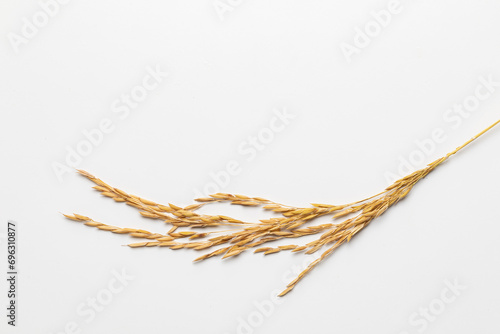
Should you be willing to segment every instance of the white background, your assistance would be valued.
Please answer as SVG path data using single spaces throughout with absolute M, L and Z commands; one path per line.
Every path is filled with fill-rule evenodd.
M 500 81 L 499 1 L 401 1 L 401 12 L 392 16 L 390 23 L 348 62 L 341 50 L 342 43 L 354 44 L 355 30 L 375 21 L 370 13 L 387 8 L 389 1 L 232 1 L 232 10 L 219 15 L 212 1 L 72 1 L 60 7 L 57 13 L 16 51 L 8 37 L 22 34 L 23 26 L 42 10 L 37 1 L 2 0 L 0 11 L 0 76 L 1 230 L 1 266 L 6 269 L 5 232 L 8 219 L 19 223 L 19 290 L 18 328 L 8 327 L 3 306 L 1 327 L 9 333 L 321 333 L 446 333 L 499 333 L 500 292 L 498 203 L 500 196 L 499 157 L 500 129 L 496 129 L 432 173 L 415 188 L 409 197 L 377 220 L 318 267 L 265 316 L 254 303 L 269 301 L 273 290 L 284 288 L 292 268 L 303 263 L 305 255 L 282 253 L 266 257 L 249 253 L 227 261 L 212 259 L 196 265 L 190 261 L 199 255 L 193 251 L 173 251 L 163 248 L 132 249 L 120 246 L 133 239 L 96 230 L 62 218 L 61 213 L 80 213 L 112 225 L 143 228 L 163 233 L 169 228 L 162 223 L 141 218 L 135 210 L 102 197 L 89 187 L 93 184 L 71 171 L 58 178 L 53 170 L 54 162 L 64 164 L 68 151 L 86 139 L 82 132 L 97 128 L 102 119 L 109 118 L 115 127 L 77 166 L 124 190 L 161 203 L 190 204 L 196 191 L 212 181 L 209 173 L 222 171 L 230 160 L 238 161 L 242 170 L 220 191 L 266 197 L 289 205 L 306 206 L 311 202 L 346 203 L 375 194 L 388 185 L 387 172 L 396 173 L 403 159 L 419 156 L 416 140 L 424 141 L 437 129 L 442 128 L 447 140 L 437 144 L 414 168 L 419 168 L 450 151 L 500 117 L 500 90 L 499 86 L 459 124 L 443 118 L 453 106 L 473 97 L 482 77 Z M 170 74 L 123 120 L 112 110 L 112 103 L 141 84 L 149 68 L 159 67 Z M 238 147 L 270 125 L 275 109 L 285 109 L 296 117 L 253 159 L 238 152 Z M 76 310 L 107 288 L 114 271 L 125 271 L 135 278 L 90 320 Z M 219 205 L 207 211 L 249 220 L 268 217 L 264 211 Z M 451 304 L 440 301 L 446 283 L 457 281 L 464 288 Z M 439 304 L 446 306 L 430 321 L 411 322 L 412 314 Z M 5 306 L 7 286 L 2 278 L 1 304 Z M 71 323 L 77 324 L 77 331 L 64 330 Z M 253 318 L 259 320 L 258 326 L 245 325 Z

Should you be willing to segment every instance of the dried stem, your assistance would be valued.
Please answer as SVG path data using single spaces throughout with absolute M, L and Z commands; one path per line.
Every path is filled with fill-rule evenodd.
M 120 234 L 127 234 L 147 241 L 129 244 L 132 248 L 145 247 L 166 247 L 173 249 L 191 248 L 197 250 L 216 248 L 211 252 L 194 259 L 198 261 L 217 256 L 224 258 L 235 256 L 247 250 L 255 248 L 254 253 L 262 252 L 266 255 L 282 251 L 303 252 L 310 254 L 326 248 L 320 257 L 311 263 L 298 277 L 288 284 L 286 289 L 278 296 L 282 296 L 291 291 L 302 278 L 343 243 L 347 242 L 371 222 L 407 196 L 415 184 L 444 162 L 500 123 L 499 120 L 465 143 L 445 156 L 431 163 L 424 168 L 396 181 L 382 192 L 376 195 L 357 202 L 343 205 L 315 204 L 307 208 L 299 208 L 281 204 L 263 198 L 221 193 L 213 194 L 206 198 L 195 199 L 196 203 L 183 208 L 173 204 L 163 205 L 127 193 L 111 186 L 82 169 L 77 171 L 96 184 L 94 188 L 117 202 L 123 202 L 137 209 L 142 216 L 163 221 L 172 226 L 167 234 L 160 234 L 138 229 L 116 227 L 97 222 L 88 217 L 76 214 L 63 216 L 68 218 L 102 230 Z M 245 222 L 227 216 L 199 214 L 194 211 L 205 205 L 219 202 L 227 202 L 234 205 L 251 206 L 261 206 L 265 209 L 279 213 L 283 217 L 266 219 L 255 222 Z M 260 247 L 267 243 L 288 238 L 296 238 L 322 233 L 317 239 L 304 245 L 287 245 L 275 247 Z M 352 216 L 340 222 L 316 225 L 303 226 L 313 220 L 324 215 L 332 215 L 334 220 L 350 215 Z M 179 228 L 202 228 L 230 226 L 229 230 L 202 232 L 190 230 L 179 231 Z M 181 242 L 177 239 L 184 239 L 188 241 Z

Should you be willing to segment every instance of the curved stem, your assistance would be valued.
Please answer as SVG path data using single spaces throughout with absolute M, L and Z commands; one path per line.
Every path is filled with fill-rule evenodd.
M 500 124 L 500 120 L 498 120 L 487 128 L 472 138 L 464 144 L 454 150 L 454 151 L 447 154 L 447 157 L 449 157 L 457 153 L 464 148 L 486 133 L 497 125 Z

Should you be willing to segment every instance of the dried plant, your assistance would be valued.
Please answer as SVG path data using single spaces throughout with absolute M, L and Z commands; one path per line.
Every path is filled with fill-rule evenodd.
M 154 233 L 141 229 L 123 228 L 107 225 L 78 214 L 64 215 L 68 218 L 105 231 L 122 234 L 126 234 L 144 241 L 127 245 L 134 248 L 141 247 L 166 247 L 173 249 L 189 248 L 194 250 L 215 249 L 195 259 L 197 261 L 216 256 L 224 258 L 232 257 L 253 248 L 255 253 L 262 252 L 266 255 L 282 251 L 303 252 L 310 254 L 326 248 L 320 257 L 314 261 L 278 295 L 282 296 L 291 291 L 302 278 L 343 243 L 347 242 L 373 220 L 381 215 L 393 205 L 405 198 L 418 181 L 424 178 L 437 167 L 498 124 L 499 120 L 458 148 L 445 156 L 431 163 L 426 167 L 398 180 L 379 194 L 357 202 L 343 205 L 315 204 L 304 209 L 281 204 L 263 198 L 221 193 L 214 194 L 209 197 L 196 199 L 196 203 L 183 208 L 173 204 L 163 205 L 127 193 L 111 186 L 92 175 L 82 170 L 77 171 L 96 184 L 94 188 L 117 202 L 123 202 L 137 209 L 142 216 L 163 221 L 173 227 L 165 234 Z M 222 215 L 199 214 L 194 211 L 205 205 L 218 202 L 227 202 L 235 205 L 250 206 L 261 206 L 265 209 L 281 214 L 283 217 L 266 219 L 255 222 L 246 222 Z M 275 247 L 264 246 L 270 242 L 285 239 L 291 239 L 320 234 L 317 239 L 303 245 L 293 244 Z M 332 215 L 335 222 L 319 225 L 308 224 L 314 219 L 326 215 Z M 197 228 L 219 227 L 228 226 L 222 231 L 196 232 Z M 343 217 L 344 221 L 336 222 Z

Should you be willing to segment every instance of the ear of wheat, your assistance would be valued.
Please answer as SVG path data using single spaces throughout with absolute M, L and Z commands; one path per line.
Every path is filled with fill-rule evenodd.
M 313 253 L 323 249 L 323 253 L 295 278 L 279 296 L 283 296 L 293 289 L 301 279 L 342 244 L 350 241 L 352 237 L 395 204 L 405 198 L 416 184 L 440 165 L 498 124 L 499 120 L 452 152 L 428 165 L 424 168 L 396 181 L 382 192 L 374 196 L 352 203 L 343 205 L 313 204 L 305 209 L 277 203 L 260 197 L 253 197 L 223 193 L 217 193 L 205 198 L 197 198 L 195 204 L 183 207 L 172 204 L 164 205 L 132 195 L 111 186 L 82 169 L 77 171 L 97 185 L 93 187 L 103 195 L 136 208 L 143 217 L 160 220 L 173 226 L 166 234 L 153 233 L 142 229 L 124 228 L 103 224 L 81 214 L 63 215 L 72 220 L 82 222 L 86 225 L 114 233 L 127 234 L 143 241 L 127 245 L 133 248 L 142 247 L 167 247 L 174 250 L 185 248 L 197 250 L 213 249 L 212 251 L 198 257 L 195 262 L 217 256 L 224 258 L 232 257 L 251 249 L 256 253 L 262 252 L 266 255 L 285 251 Z M 247 222 L 222 215 L 198 214 L 196 210 L 207 204 L 225 202 L 236 205 L 249 206 L 261 206 L 266 210 L 270 210 L 281 215 L 281 217 L 265 219 L 255 222 Z M 271 242 L 284 239 L 294 239 L 309 235 L 318 235 L 317 239 L 303 245 L 292 244 L 275 247 L 265 246 Z M 311 220 L 326 215 L 333 215 L 333 223 L 310 225 Z M 197 229 L 226 226 L 225 230 L 220 231 L 198 232 Z

